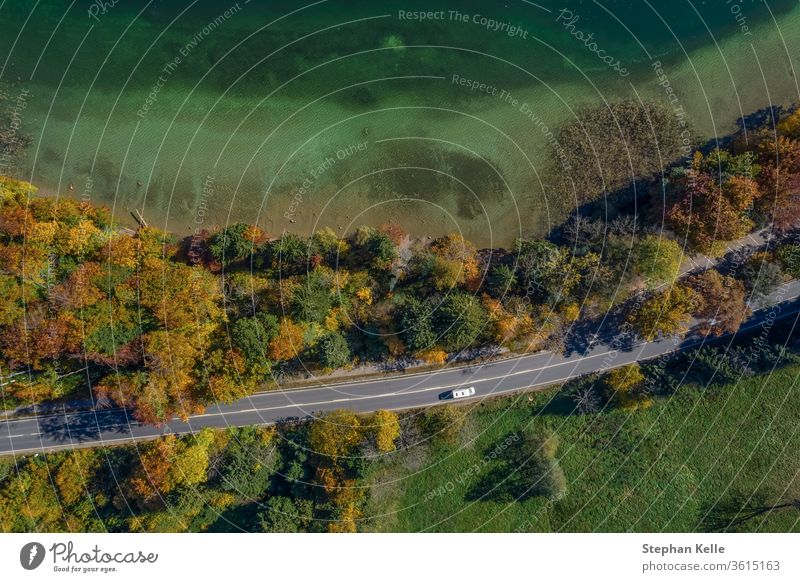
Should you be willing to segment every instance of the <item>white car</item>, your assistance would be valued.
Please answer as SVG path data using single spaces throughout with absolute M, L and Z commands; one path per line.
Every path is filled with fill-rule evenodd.
M 456 399 L 458 398 L 462 398 L 471 396 L 475 394 L 475 390 L 474 386 L 468 388 L 453 390 L 452 393 L 452 398 Z

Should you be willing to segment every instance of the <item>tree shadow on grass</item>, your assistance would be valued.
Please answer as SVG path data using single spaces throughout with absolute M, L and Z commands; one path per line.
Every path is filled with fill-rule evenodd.
M 542 446 L 534 439 L 509 432 L 495 447 L 485 450 L 483 458 L 489 460 L 491 468 L 467 491 L 466 501 L 484 501 L 507 502 L 522 501 L 536 496 L 555 497 L 558 492 L 563 492 L 560 487 L 563 473 L 555 460 L 544 456 L 542 452 Z
M 543 406 L 536 408 L 533 412 L 534 416 L 544 415 L 561 416 L 565 417 L 570 416 L 601 413 L 610 410 L 612 406 L 602 381 L 597 374 L 591 374 L 570 381 L 563 385 L 560 391 Z
M 576 404 L 566 392 L 562 390 L 542 406 L 533 411 L 534 416 L 543 415 L 561 416 L 565 417 L 577 414 Z
M 758 529 L 759 522 L 774 512 L 793 511 L 800 512 L 800 499 L 790 499 L 771 502 L 764 494 L 758 494 L 736 493 L 723 500 L 708 504 L 702 508 L 698 529 L 704 532 L 740 532 Z

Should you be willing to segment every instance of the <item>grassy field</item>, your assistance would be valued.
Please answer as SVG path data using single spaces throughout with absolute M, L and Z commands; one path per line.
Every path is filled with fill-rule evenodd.
M 360 529 L 375 531 L 711 531 L 753 509 L 759 514 L 729 529 L 744 531 L 800 531 L 800 510 L 758 511 L 800 496 L 800 407 L 799 366 L 792 365 L 769 374 L 747 378 L 735 384 L 713 385 L 705 389 L 686 384 L 671 398 L 658 401 L 648 410 L 633 412 L 616 411 L 588 416 L 559 414 L 557 390 L 488 402 L 473 408 L 459 445 L 428 445 L 399 453 L 373 466 L 368 477 L 372 492 Z M 556 501 L 538 497 L 508 502 L 495 487 L 511 469 L 502 465 L 502 455 L 483 463 L 483 459 L 509 436 L 530 428 L 550 428 L 561 439 L 557 455 L 568 484 L 567 493 Z

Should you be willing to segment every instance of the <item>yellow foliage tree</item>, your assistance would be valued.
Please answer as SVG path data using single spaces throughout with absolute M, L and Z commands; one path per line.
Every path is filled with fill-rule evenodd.
M 386 346 L 389 353 L 392 357 L 399 357 L 403 355 L 406 351 L 406 347 L 402 340 L 398 336 L 394 335 L 388 335 L 383 338 L 383 342 Z
M 339 509 L 338 519 L 329 523 L 328 528 L 328 533 L 357 533 L 356 521 L 363 515 L 356 503 L 350 502 Z
M 341 309 L 338 307 L 334 307 L 325 318 L 323 323 L 323 327 L 328 331 L 333 332 L 338 331 L 341 325 L 340 317 L 341 315 Z
M 688 324 L 691 319 L 691 314 L 699 303 L 700 299 L 695 291 L 683 285 L 675 285 L 668 290 L 650 297 L 629 315 L 628 320 L 635 332 L 648 341 L 652 341 L 660 335 L 684 334 L 688 329 Z
M 110 265 L 133 269 L 137 266 L 139 254 L 137 242 L 133 237 L 123 234 L 119 234 L 110 238 L 98 252 L 98 260 L 101 262 L 106 262 Z
M 356 291 L 356 297 L 360 300 L 367 305 L 371 305 L 373 301 L 372 290 L 368 287 L 362 287 Z
M 353 447 L 359 443 L 362 437 L 361 424 L 359 418 L 354 412 L 346 410 L 334 410 L 323 415 L 313 421 L 309 434 L 309 445 L 312 451 L 318 455 L 334 461 L 343 456 L 349 454 Z
M 580 306 L 575 303 L 570 303 L 563 306 L 561 312 L 566 322 L 573 322 L 577 320 L 580 315 Z
M 256 389 L 258 374 L 264 374 L 267 370 L 256 370 L 247 365 L 244 357 L 238 349 L 215 349 L 206 359 L 206 367 L 209 373 L 208 378 L 208 396 L 215 402 L 231 403 L 249 395 Z
M 61 502 L 71 505 L 87 495 L 88 484 L 92 482 L 94 473 L 99 465 L 99 460 L 91 450 L 79 449 L 71 452 L 57 470 L 54 479 Z
M 637 389 L 641 387 L 645 381 L 645 377 L 638 364 L 634 363 L 616 368 L 608 372 L 605 378 L 606 385 L 612 391 L 613 397 L 618 406 L 624 410 L 630 411 L 649 407 L 652 403 L 652 399 L 648 396 L 637 392 Z
M 400 436 L 400 426 L 397 414 L 391 411 L 385 410 L 378 410 L 372 416 L 371 425 L 377 449 L 381 452 L 389 452 L 395 450 L 395 446 L 394 441 Z
M 66 255 L 79 257 L 83 257 L 94 251 L 102 242 L 102 231 L 91 221 L 87 219 L 81 219 L 75 226 L 71 226 L 64 224 L 60 224 L 55 236 L 55 240 L 56 250 L 62 255 Z
M 480 277 L 476 249 L 472 243 L 464 239 L 462 235 L 453 233 L 435 240 L 431 245 L 431 250 L 437 258 L 433 267 L 434 286 L 439 290 L 444 290 L 462 283 L 469 291 L 475 291 L 480 283 Z
M 56 495 L 56 491 L 52 484 L 49 464 L 43 463 L 30 463 L 15 476 L 0 482 L 0 531 L 38 531 L 59 532 L 65 530 L 64 511 Z
M 800 139 L 800 107 L 794 111 L 794 112 L 779 123 L 777 127 L 779 132 L 791 138 Z
M 305 327 L 299 324 L 295 323 L 289 318 L 285 318 L 281 320 L 277 336 L 270 341 L 269 346 L 269 355 L 271 359 L 278 361 L 284 361 L 292 359 L 300 354 L 304 346 Z
M 204 482 L 207 476 L 209 461 L 209 448 L 214 439 L 212 429 L 204 429 L 194 437 L 194 441 L 189 444 L 185 441 L 181 441 L 181 445 L 171 469 L 173 485 L 192 486 Z
M 416 354 L 422 360 L 429 364 L 436 365 L 445 363 L 447 358 L 447 354 L 441 347 L 434 347 L 424 350 Z
M 519 325 L 519 321 L 517 317 L 507 311 L 500 300 L 484 294 L 482 298 L 482 302 L 487 311 L 493 331 L 492 335 L 495 341 L 502 345 L 512 341 L 516 335 Z
M 441 257 L 436 257 L 431 270 L 431 275 L 434 287 L 440 291 L 445 291 L 463 283 L 465 277 L 462 263 Z
M 148 503 L 167 494 L 175 488 L 181 486 L 194 486 L 206 480 L 209 460 L 209 449 L 214 439 L 213 430 L 205 429 L 198 433 L 193 441 L 183 440 L 170 435 L 149 444 L 144 452 L 139 455 L 139 463 L 129 482 L 132 492 L 140 499 Z

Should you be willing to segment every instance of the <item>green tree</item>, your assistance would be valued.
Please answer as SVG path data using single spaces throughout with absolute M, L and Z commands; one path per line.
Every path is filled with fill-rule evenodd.
M 315 232 L 312 238 L 312 252 L 319 255 L 330 264 L 341 263 L 347 258 L 348 244 L 339 238 L 335 232 L 329 226 Z
M 563 496 L 567 488 L 565 476 L 556 457 L 559 441 L 557 435 L 547 429 L 535 430 L 528 429 L 512 441 L 506 441 L 507 446 L 490 471 L 467 494 L 467 500 L 490 499 L 505 503 L 521 501 L 538 496 L 556 500 Z
M 58 532 L 66 530 L 65 515 L 52 482 L 51 469 L 42 459 L 23 462 L 14 477 L 5 479 L 0 485 L 0 530 L 7 532 L 13 531 L 20 532 L 41 531 Z
M 255 250 L 255 246 L 252 237 L 247 237 L 252 227 L 242 223 L 237 223 L 226 228 L 219 232 L 214 234 L 209 241 L 209 249 L 212 255 L 216 260 L 226 264 L 234 263 L 252 254 Z
M 313 518 L 313 505 L 310 500 L 300 499 L 293 499 L 282 496 L 274 496 L 267 499 L 258 515 L 262 530 L 269 533 L 295 533 L 306 531 Z
M 451 444 L 455 443 L 461 434 L 463 428 L 467 417 L 467 410 L 461 406 L 443 405 L 426 410 L 421 419 L 423 430 L 427 436 L 438 439 L 446 443 Z
M 800 278 L 800 244 L 795 243 L 786 244 L 780 245 L 777 250 L 777 256 L 784 271 L 792 277 L 795 278 Z
M 230 337 L 232 345 L 241 351 L 250 366 L 263 366 L 268 364 L 266 356 L 268 343 L 278 334 L 278 321 L 274 316 L 267 314 L 267 317 L 243 317 L 235 320 L 230 327 Z
M 651 286 L 658 286 L 659 284 L 671 282 L 678 276 L 683 254 L 681 247 L 673 240 L 653 235 L 648 235 L 634 242 L 632 251 L 634 267 L 638 274 L 651 282 Z
M 583 268 L 590 266 L 585 258 L 573 257 L 566 248 L 560 247 L 547 241 L 525 240 L 516 240 L 517 260 L 517 277 L 523 293 L 532 298 L 553 305 L 568 299 L 576 287 L 581 281 Z
M 397 248 L 390 235 L 373 228 L 367 227 L 362 227 L 358 229 L 355 238 L 355 243 L 358 250 L 367 264 L 376 269 L 381 270 L 388 270 L 397 256 Z
M 429 349 L 435 344 L 437 337 L 433 327 L 432 307 L 429 302 L 409 296 L 404 299 L 399 308 L 399 320 L 402 338 L 409 349 L 415 352 Z
M 317 350 L 319 361 L 325 368 L 334 369 L 345 366 L 351 362 L 351 354 L 347 339 L 340 333 L 334 331 L 323 336 L 317 343 Z
M 562 469 L 556 457 L 559 441 L 558 436 L 554 433 L 547 431 L 540 432 L 528 432 L 523 437 L 523 457 L 529 459 L 520 472 L 530 487 L 530 494 L 543 496 L 552 499 L 557 499 L 563 496 L 567 488 L 566 479 Z
M 492 268 L 489 275 L 489 288 L 494 296 L 499 297 L 514 291 L 517 283 L 517 277 L 514 269 L 506 265 L 499 265 Z
M 461 262 L 447 259 L 442 257 L 434 256 L 431 263 L 430 274 L 434 288 L 439 291 L 444 291 L 452 289 L 463 282 L 464 278 L 464 268 Z
M 284 275 L 300 274 L 308 269 L 309 255 L 309 242 L 303 238 L 295 234 L 287 233 L 282 238 L 272 242 L 267 249 L 269 262 L 273 269 Z
M 313 276 L 309 276 L 306 280 L 294 293 L 292 300 L 292 308 L 293 314 L 297 320 L 312 323 L 322 323 L 331 311 L 334 303 L 334 298 L 329 290 L 318 277 Z
M 517 264 L 517 276 L 525 294 L 543 299 L 548 299 L 557 294 L 561 287 L 563 258 L 563 254 L 557 246 L 547 241 L 525 240 L 516 240 Z
M 436 326 L 443 339 L 443 347 L 449 351 L 459 351 L 468 347 L 477 342 L 487 325 L 488 315 L 484 307 L 474 296 L 462 293 L 449 295 L 443 303 L 436 315 Z
M 221 488 L 226 491 L 232 492 L 246 499 L 255 499 L 261 497 L 270 485 L 270 479 L 274 473 L 278 462 L 276 446 L 272 442 L 272 430 L 251 426 L 238 429 L 233 431 L 231 441 L 225 450 L 218 468 L 218 476 Z
M 751 298 L 756 301 L 760 301 L 776 290 L 783 283 L 783 274 L 779 264 L 771 261 L 765 253 L 758 253 L 747 261 L 740 269 L 738 276 L 744 283 Z

